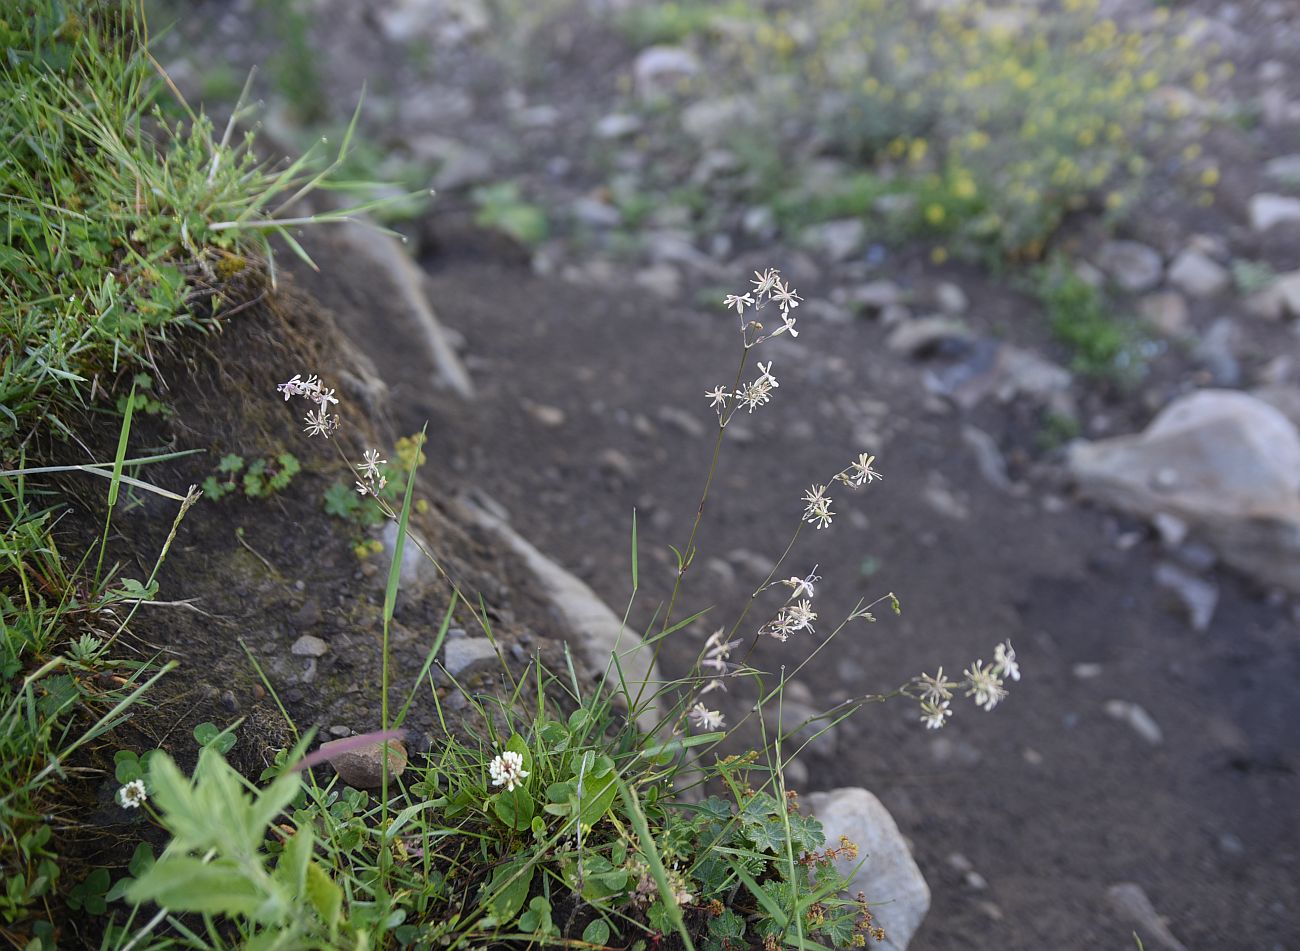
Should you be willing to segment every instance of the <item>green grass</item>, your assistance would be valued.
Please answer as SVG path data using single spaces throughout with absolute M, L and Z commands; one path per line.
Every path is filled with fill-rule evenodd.
M 1054 336 L 1069 348 L 1073 355 L 1072 368 L 1086 375 L 1123 383 L 1141 375 L 1144 369 L 1141 347 L 1143 340 L 1134 320 L 1118 315 L 1104 292 L 1085 281 L 1064 263 L 1057 261 L 1034 271 L 1034 290 L 1042 305 Z

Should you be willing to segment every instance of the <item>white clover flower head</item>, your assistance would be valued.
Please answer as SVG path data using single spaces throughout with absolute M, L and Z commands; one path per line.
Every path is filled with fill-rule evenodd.
M 148 800 L 148 793 L 144 781 L 140 779 L 134 779 L 120 787 L 117 793 L 117 799 L 120 806 L 125 809 L 139 808 L 142 804 Z
M 511 792 L 518 786 L 522 785 L 522 780 L 531 774 L 523 769 L 523 758 L 520 753 L 513 751 L 506 751 L 493 758 L 489 765 L 489 771 L 493 786 L 505 786 L 505 792 Z
M 710 710 L 702 703 L 696 703 L 687 714 L 696 729 L 710 731 L 722 728 L 724 724 L 724 719 L 720 711 Z
M 914 679 L 921 689 L 921 697 L 923 701 L 935 704 L 952 698 L 952 689 L 958 686 L 957 683 L 947 680 L 944 676 L 942 665 L 933 676 L 923 673 Z
M 872 466 L 876 457 L 862 452 L 856 461 L 851 463 L 848 473 L 850 482 L 857 487 L 877 479 L 883 480 L 883 475 L 873 469 Z
M 921 719 L 927 729 L 936 730 L 942 728 L 951 714 L 949 701 L 945 700 L 940 702 L 924 701 L 921 706 L 922 712 Z
M 805 596 L 811 598 L 815 596 L 814 585 L 821 581 L 821 577 L 815 573 L 819 566 L 815 565 L 813 570 L 804 578 L 793 576 L 780 582 L 792 588 L 789 599 Z
M 990 712 L 1007 694 L 1002 681 L 997 675 L 995 667 L 990 666 L 986 667 L 981 659 L 976 661 L 972 666 L 964 671 L 966 688 L 966 696 L 974 698 L 975 704 Z
M 725 297 L 724 302 L 724 306 L 729 309 L 734 308 L 738 314 L 743 314 L 744 310 L 747 306 L 754 306 L 754 299 L 747 293 L 740 295 L 730 294 Z
M 705 397 L 711 399 L 710 408 L 725 407 L 727 399 L 733 395 L 720 385 L 710 391 L 706 391 Z
M 996 646 L 994 656 L 994 669 L 1000 677 L 1016 681 L 1020 681 L 1020 672 L 1015 652 L 1008 639 Z
M 378 450 L 366 449 L 363 453 L 363 462 L 355 465 L 361 476 L 368 481 L 373 482 L 381 478 L 380 465 L 388 463 L 386 459 L 381 459 Z

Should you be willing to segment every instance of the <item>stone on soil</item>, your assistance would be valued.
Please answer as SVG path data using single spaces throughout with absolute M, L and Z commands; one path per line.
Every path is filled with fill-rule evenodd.
M 831 262 L 840 262 L 848 260 L 860 251 L 865 243 L 867 234 L 865 223 L 859 218 L 846 218 L 813 225 L 806 229 L 803 236 L 804 245 L 822 252 Z
M 847 888 L 849 894 L 864 892 L 868 897 L 877 924 L 885 930 L 887 937 L 881 948 L 903 951 L 926 916 L 930 905 L 930 890 L 892 816 L 872 793 L 860 787 L 848 787 L 806 795 L 803 800 L 824 827 L 827 845 L 837 846 L 841 834 L 860 847 L 859 861 L 865 860 Z M 843 875 L 853 874 L 857 861 L 839 859 L 836 864 Z
M 1300 593 L 1300 432 L 1282 413 L 1264 401 L 1244 393 L 1222 390 L 1204 390 L 1179 398 L 1164 409 L 1142 433 L 1073 444 L 1067 458 L 1069 470 L 1084 495 L 1147 519 L 1159 512 L 1171 513 L 1187 522 L 1229 565 L 1263 582 Z
M 1163 919 L 1156 912 L 1150 900 L 1141 887 L 1135 883 L 1119 883 L 1107 889 L 1107 897 L 1112 907 L 1120 917 L 1138 927 L 1142 937 L 1155 942 L 1167 951 L 1187 951 L 1186 947 L 1172 933 Z
M 431 551 L 414 526 L 408 525 L 408 536 L 404 544 L 399 577 L 399 595 L 405 599 L 417 599 L 438 580 L 437 570 L 421 550 L 420 545 Z M 390 564 L 397 546 L 398 524 L 390 520 L 385 522 L 380 539 L 384 549 L 384 560 Z
M 1254 195 L 1250 200 L 1249 207 L 1250 224 L 1253 230 L 1260 232 L 1267 231 L 1279 224 L 1300 221 L 1300 198 L 1266 193 Z
M 901 323 L 889 335 L 886 342 L 888 347 L 892 350 L 912 356 L 919 356 L 948 340 L 969 341 L 973 335 L 963 320 L 951 317 L 934 315 L 919 318 Z
M 1156 567 L 1155 578 L 1158 584 L 1174 593 L 1182 603 L 1187 612 L 1192 628 L 1199 633 L 1208 630 L 1214 614 L 1219 596 L 1218 588 L 1214 584 L 1170 563 L 1161 563 Z
M 290 648 L 291 654 L 295 656 L 317 658 L 328 652 L 329 646 L 325 641 L 318 637 L 311 635 L 301 635 Z
M 1188 248 L 1179 253 L 1171 265 L 1168 276 L 1170 283 L 1192 297 L 1209 297 L 1220 293 L 1227 289 L 1230 283 L 1230 276 L 1227 270 L 1207 255 L 1196 249 Z
M 633 65 L 633 74 L 636 91 L 643 99 L 655 99 L 670 96 L 677 91 L 682 83 L 700 72 L 700 61 L 693 53 L 681 47 L 664 45 L 648 47 L 639 53 Z
M 325 742 L 319 750 L 326 754 L 343 783 L 356 789 L 374 789 L 382 787 L 383 757 L 382 749 L 383 740 L 359 748 L 345 749 L 331 755 L 331 751 L 350 745 L 354 740 L 347 738 Z M 399 740 L 388 740 L 388 769 L 390 781 L 403 773 L 408 761 L 404 745 Z
M 1264 166 L 1264 173 L 1269 177 L 1287 184 L 1300 184 L 1300 154 L 1291 154 L 1270 159 Z
M 476 637 L 448 637 L 445 643 L 443 665 L 451 676 L 458 677 L 466 670 L 478 662 L 490 659 L 494 661 L 498 660 L 496 650 L 488 638 Z
M 1104 709 L 1107 715 L 1130 726 L 1140 737 L 1153 746 L 1160 746 L 1163 741 L 1163 733 L 1159 726 L 1147 711 L 1137 704 L 1129 701 L 1119 700 L 1111 700 L 1106 702 Z
M 1158 251 L 1140 242 L 1120 240 L 1105 243 L 1096 257 L 1096 263 L 1122 289 L 1131 293 L 1138 293 L 1150 290 L 1160 283 L 1163 272 L 1163 261 Z
M 1182 336 L 1188 332 L 1190 316 L 1187 304 L 1182 295 L 1175 291 L 1162 291 L 1143 297 L 1138 303 L 1138 312 L 1148 324 L 1163 336 L 1172 337 Z

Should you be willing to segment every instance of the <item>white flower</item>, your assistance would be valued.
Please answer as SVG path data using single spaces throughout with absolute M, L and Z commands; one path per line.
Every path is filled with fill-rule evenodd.
M 915 679 L 921 689 L 922 700 L 933 704 L 952 698 L 951 689 L 959 685 L 946 679 L 941 666 L 934 676 L 923 673 Z
M 770 299 L 778 303 L 784 316 L 788 315 L 789 311 L 799 306 L 799 301 L 801 300 L 794 289 L 777 279 L 772 286 Z
M 124 809 L 132 809 L 137 808 L 147 801 L 149 795 L 142 779 L 135 779 L 120 787 L 117 794 L 117 800 Z
M 853 485 L 860 486 L 864 484 L 868 484 L 875 479 L 883 480 L 883 476 L 871 468 L 876 456 L 861 453 L 856 461 L 850 464 L 850 480 Z
M 339 427 L 339 417 L 328 413 L 325 408 L 322 407 L 304 417 L 305 431 L 311 436 L 323 436 L 328 439 L 333 432 Z
M 520 753 L 512 751 L 505 751 L 494 758 L 489 765 L 489 770 L 493 786 L 506 786 L 505 792 L 512 792 L 530 773 L 523 769 L 523 758 Z
M 752 382 L 744 384 L 741 389 L 735 391 L 735 397 L 746 407 L 748 412 L 752 413 L 755 408 L 771 401 L 770 392 L 773 386 L 762 377 Z
M 796 629 L 794 620 L 785 609 L 782 609 L 773 620 L 766 625 L 764 629 L 770 636 L 784 643 Z
M 784 610 L 792 625 L 791 630 L 797 631 L 806 629 L 812 631 L 812 622 L 819 616 L 812 610 L 811 601 L 803 599 L 794 604 L 787 606 Z
M 769 361 L 765 367 L 761 362 L 757 362 L 757 368 L 760 372 L 760 376 L 755 382 L 756 385 L 765 385 L 772 389 L 779 388 L 779 384 L 770 372 L 772 361 Z
M 996 646 L 994 655 L 995 659 L 994 670 L 1002 677 L 1016 681 L 1020 681 L 1020 673 L 1015 651 L 1008 640 Z
M 831 499 L 818 499 L 809 502 L 809 506 L 803 512 L 803 521 L 822 529 L 831 523 L 831 518 L 836 515 L 831 510 Z
M 753 293 L 761 297 L 765 294 L 769 293 L 779 281 L 779 271 L 775 269 L 769 268 L 761 272 L 755 271 L 755 279 L 750 282 L 754 284 Z
M 725 683 L 720 679 L 715 679 L 711 680 L 702 687 L 697 695 L 702 696 L 714 690 L 719 689 L 726 690 Z
M 972 666 L 964 671 L 967 689 L 966 696 L 974 698 L 975 704 L 990 712 L 1007 694 L 1002 681 L 997 675 L 995 668 L 985 667 L 982 660 L 977 660 Z
M 737 295 L 732 294 L 725 297 L 723 305 L 727 308 L 734 308 L 738 314 L 743 314 L 745 306 L 753 306 L 754 302 L 752 298 L 749 294 Z
M 714 390 L 705 392 L 705 397 L 711 399 L 710 408 L 715 408 L 720 405 L 725 406 L 726 400 L 732 395 L 719 385 Z
M 327 409 L 329 404 L 337 404 L 338 400 L 334 395 L 334 389 L 327 389 L 323 387 L 317 386 L 313 392 L 307 394 L 312 401 L 316 403 L 323 409 Z
M 364 497 L 370 493 L 371 489 L 370 485 L 365 482 L 358 481 L 354 484 L 359 495 Z
M 775 331 L 773 335 L 788 331 L 792 338 L 798 338 L 799 332 L 793 328 L 797 320 L 787 314 L 783 313 L 782 317 L 783 323 L 782 327 Z
M 790 586 L 793 590 L 788 599 L 792 599 L 806 595 L 809 599 L 815 596 L 814 586 L 822 577 L 815 574 L 817 565 L 804 579 L 794 576 L 780 583 Z
M 287 403 L 293 396 L 302 395 L 302 383 L 300 374 L 295 374 L 292 378 L 284 383 L 277 385 L 277 390 L 284 394 L 284 398 Z
M 720 712 L 707 709 L 703 703 L 696 703 L 690 710 L 688 715 L 692 723 L 697 729 L 709 731 L 722 728 L 724 724 L 724 718 Z
M 701 667 L 713 669 L 722 674 L 726 674 L 729 666 L 727 662 L 732 650 L 741 643 L 740 639 L 729 641 L 722 641 L 725 634 L 725 627 L 720 627 L 706 640 L 704 653 L 700 663 Z
M 937 703 L 928 701 L 922 703 L 922 714 L 921 719 L 928 729 L 936 730 L 943 727 L 947 719 L 951 714 L 947 700 Z
M 378 450 L 367 449 L 363 453 L 363 462 L 356 466 L 360 474 L 366 479 L 373 482 L 381 477 L 379 465 L 388 463 L 386 459 L 380 459 Z

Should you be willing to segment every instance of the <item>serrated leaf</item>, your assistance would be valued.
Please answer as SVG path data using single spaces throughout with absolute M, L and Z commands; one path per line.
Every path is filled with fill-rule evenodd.
M 320 918 L 329 929 L 332 937 L 336 932 L 341 916 L 343 893 L 341 889 L 315 861 L 310 861 L 306 868 L 305 894 Z

